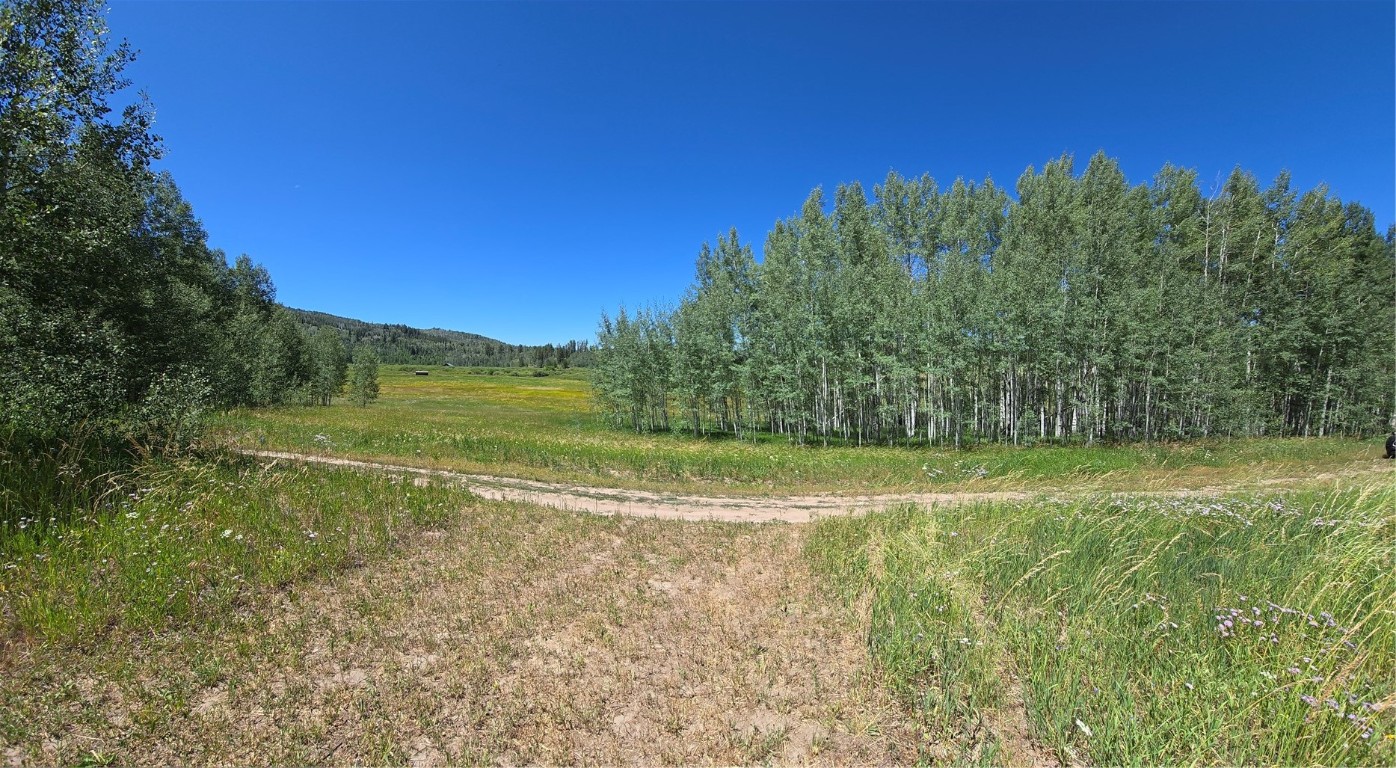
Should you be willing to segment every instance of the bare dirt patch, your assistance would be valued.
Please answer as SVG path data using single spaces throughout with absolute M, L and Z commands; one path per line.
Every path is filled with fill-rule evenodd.
M 573 514 L 485 502 L 457 526 L 418 541 L 380 564 L 300 586 L 231 631 L 214 636 L 144 639 L 137 644 L 98 711 L 80 690 L 53 685 L 26 704 L 46 738 L 4 745 L 11 762 L 72 762 L 93 751 L 134 763 L 301 764 L 708 764 L 794 763 L 897 764 L 915 761 L 919 739 L 870 667 L 858 619 L 817 588 L 800 555 L 803 528 L 665 522 Z M 75 656 L 61 672 L 98 680 L 105 674 L 98 663 Z M 219 661 L 216 673 L 206 671 L 208 657 Z

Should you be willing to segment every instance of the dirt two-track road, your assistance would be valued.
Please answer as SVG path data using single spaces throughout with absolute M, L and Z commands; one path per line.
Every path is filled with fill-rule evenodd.
M 246 455 L 272 460 L 316 463 L 387 472 L 421 478 L 437 478 L 460 484 L 481 498 L 497 501 L 523 502 L 565 510 L 596 514 L 677 520 L 754 523 L 761 522 L 806 523 L 818 517 L 863 512 L 899 503 L 936 504 L 1021 500 L 1029 498 L 1029 494 L 1018 492 L 932 493 L 847 496 L 819 495 L 768 497 L 706 496 L 661 493 L 623 489 L 562 484 L 364 461 L 321 455 L 266 451 L 244 451 Z
M 937 505 L 1030 500 L 1037 494 L 1020 491 L 1002 491 L 882 494 L 872 495 L 806 495 L 765 497 L 689 495 L 547 482 L 366 461 L 316 454 L 245 450 L 244 455 L 277 461 L 314 463 L 385 472 L 427 480 L 432 477 L 458 484 L 485 500 L 529 503 L 561 510 L 654 519 L 746 523 L 772 522 L 805 523 L 821 517 L 862 513 L 899 504 Z M 1236 487 L 1210 487 L 1132 491 L 1129 495 L 1206 496 L 1235 491 Z M 1266 478 L 1253 483 L 1256 487 L 1276 489 L 1301 484 L 1336 480 L 1338 475 L 1327 474 L 1318 476 Z M 1343 473 L 1350 479 L 1389 469 L 1379 466 Z

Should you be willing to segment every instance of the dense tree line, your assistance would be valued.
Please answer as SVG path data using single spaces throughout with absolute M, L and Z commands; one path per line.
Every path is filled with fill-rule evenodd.
M 588 366 L 592 360 L 588 341 L 569 341 L 564 344 L 526 345 L 511 344 L 475 334 L 441 329 L 419 329 L 399 324 L 377 324 L 313 311 L 290 309 L 307 331 L 315 332 L 322 328 L 332 329 L 338 333 L 342 342 L 352 348 L 362 343 L 372 347 L 383 364 L 392 365 L 402 364 L 431 365 L 561 368 Z
M 0 332 L 0 432 L 10 444 L 97 434 L 126 439 L 178 439 L 203 408 L 325 401 L 345 384 L 345 350 L 336 335 L 310 337 L 277 301 L 269 274 L 245 255 L 230 264 L 223 252 L 208 247 L 206 233 L 169 174 L 151 169 L 161 150 L 151 127 L 151 109 L 142 98 L 116 115 L 107 102 L 128 85 L 121 73 L 133 56 L 126 44 L 109 45 L 98 0 L 8 0 L 0 6 Z
M 1014 199 L 996 184 L 959 181 L 942 190 L 930 176 L 910 179 L 891 173 L 868 200 L 859 183 L 837 188 L 831 212 L 816 188 L 797 216 L 776 223 L 759 264 L 734 231 L 700 251 L 695 282 L 675 311 L 651 309 L 602 318 L 593 379 L 600 405 L 617 424 L 636 429 L 782 433 L 797 441 L 960 444 L 983 440 L 1011 443 L 1151 440 L 1227 435 L 1359 435 L 1383 429 L 1392 417 L 1396 372 L 1393 231 L 1378 235 L 1372 212 L 1355 203 L 1344 204 L 1322 187 L 1300 193 L 1284 173 L 1266 188 L 1239 168 L 1214 192 L 1204 196 L 1192 171 L 1165 165 L 1148 185 L 1129 185 L 1116 162 L 1101 153 L 1078 176 L 1068 155 L 1021 174 Z

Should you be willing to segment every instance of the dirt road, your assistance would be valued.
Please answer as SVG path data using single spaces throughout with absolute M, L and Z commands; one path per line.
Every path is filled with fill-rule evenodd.
M 703 496 L 659 493 L 626 489 L 560 484 L 356 460 L 328 456 L 271 451 L 244 451 L 246 455 L 275 460 L 315 463 L 383 471 L 426 478 L 437 477 L 460 483 L 481 498 L 499 501 L 525 502 L 570 511 L 582 511 L 595 514 L 677 520 L 735 522 L 771 522 L 806 523 L 816 518 L 869 511 L 899 503 L 938 504 L 1023 500 L 1032 495 L 1020 492 L 982 492 L 891 494 L 852 496 L 817 495 L 772 497 Z
M 523 502 L 569 511 L 581 511 L 600 515 L 695 521 L 807 523 L 816 518 L 861 513 L 903 503 L 925 505 L 970 504 L 978 502 L 1023 501 L 1042 494 L 1008 491 L 881 494 L 849 496 L 833 495 L 806 495 L 761 497 L 688 495 L 582 485 L 563 484 L 299 453 L 247 450 L 243 454 L 278 461 L 305 462 L 388 472 L 425 479 L 434 477 L 456 482 L 482 498 L 495 501 Z M 1338 473 L 1298 477 L 1270 477 L 1249 481 L 1244 488 L 1277 490 L 1289 486 L 1330 482 L 1340 479 Z M 1223 487 L 1179 488 L 1130 492 L 1130 495 L 1171 496 L 1212 496 L 1243 490 L 1234 484 Z M 1389 474 L 1389 468 L 1381 465 L 1374 467 L 1357 466 L 1341 472 L 1341 479 L 1350 481 L 1385 471 Z

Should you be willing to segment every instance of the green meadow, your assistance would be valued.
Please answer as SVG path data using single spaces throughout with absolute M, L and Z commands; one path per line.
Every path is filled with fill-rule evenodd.
M 1140 490 L 1301 481 L 1330 484 L 1338 473 L 1379 469 L 1380 440 L 1314 439 L 1255 439 L 1124 446 L 1019 447 L 984 444 L 961 450 L 872 446 L 797 446 L 783 436 L 761 434 L 754 441 L 671 433 L 643 434 L 610 428 L 593 409 L 586 371 L 577 369 L 538 376 L 528 369 L 403 368 L 381 370 L 381 399 L 370 408 L 356 408 L 337 400 L 332 407 L 298 407 L 241 411 L 219 418 L 216 430 L 229 445 L 241 448 L 313 453 L 590 485 L 676 491 L 752 494 L 907 492 L 931 490 L 1082 489 Z
M 49 507 L 50 516 L 15 511 L 0 531 L 0 638 L 61 645 L 89 643 L 111 631 L 143 632 L 209 621 L 304 579 L 362 564 L 382 556 L 414 532 L 452 520 L 469 494 L 440 486 L 413 486 L 388 475 L 313 467 L 271 466 L 224 454 L 210 459 L 144 463 L 115 481 L 107 494 L 88 506 Z

